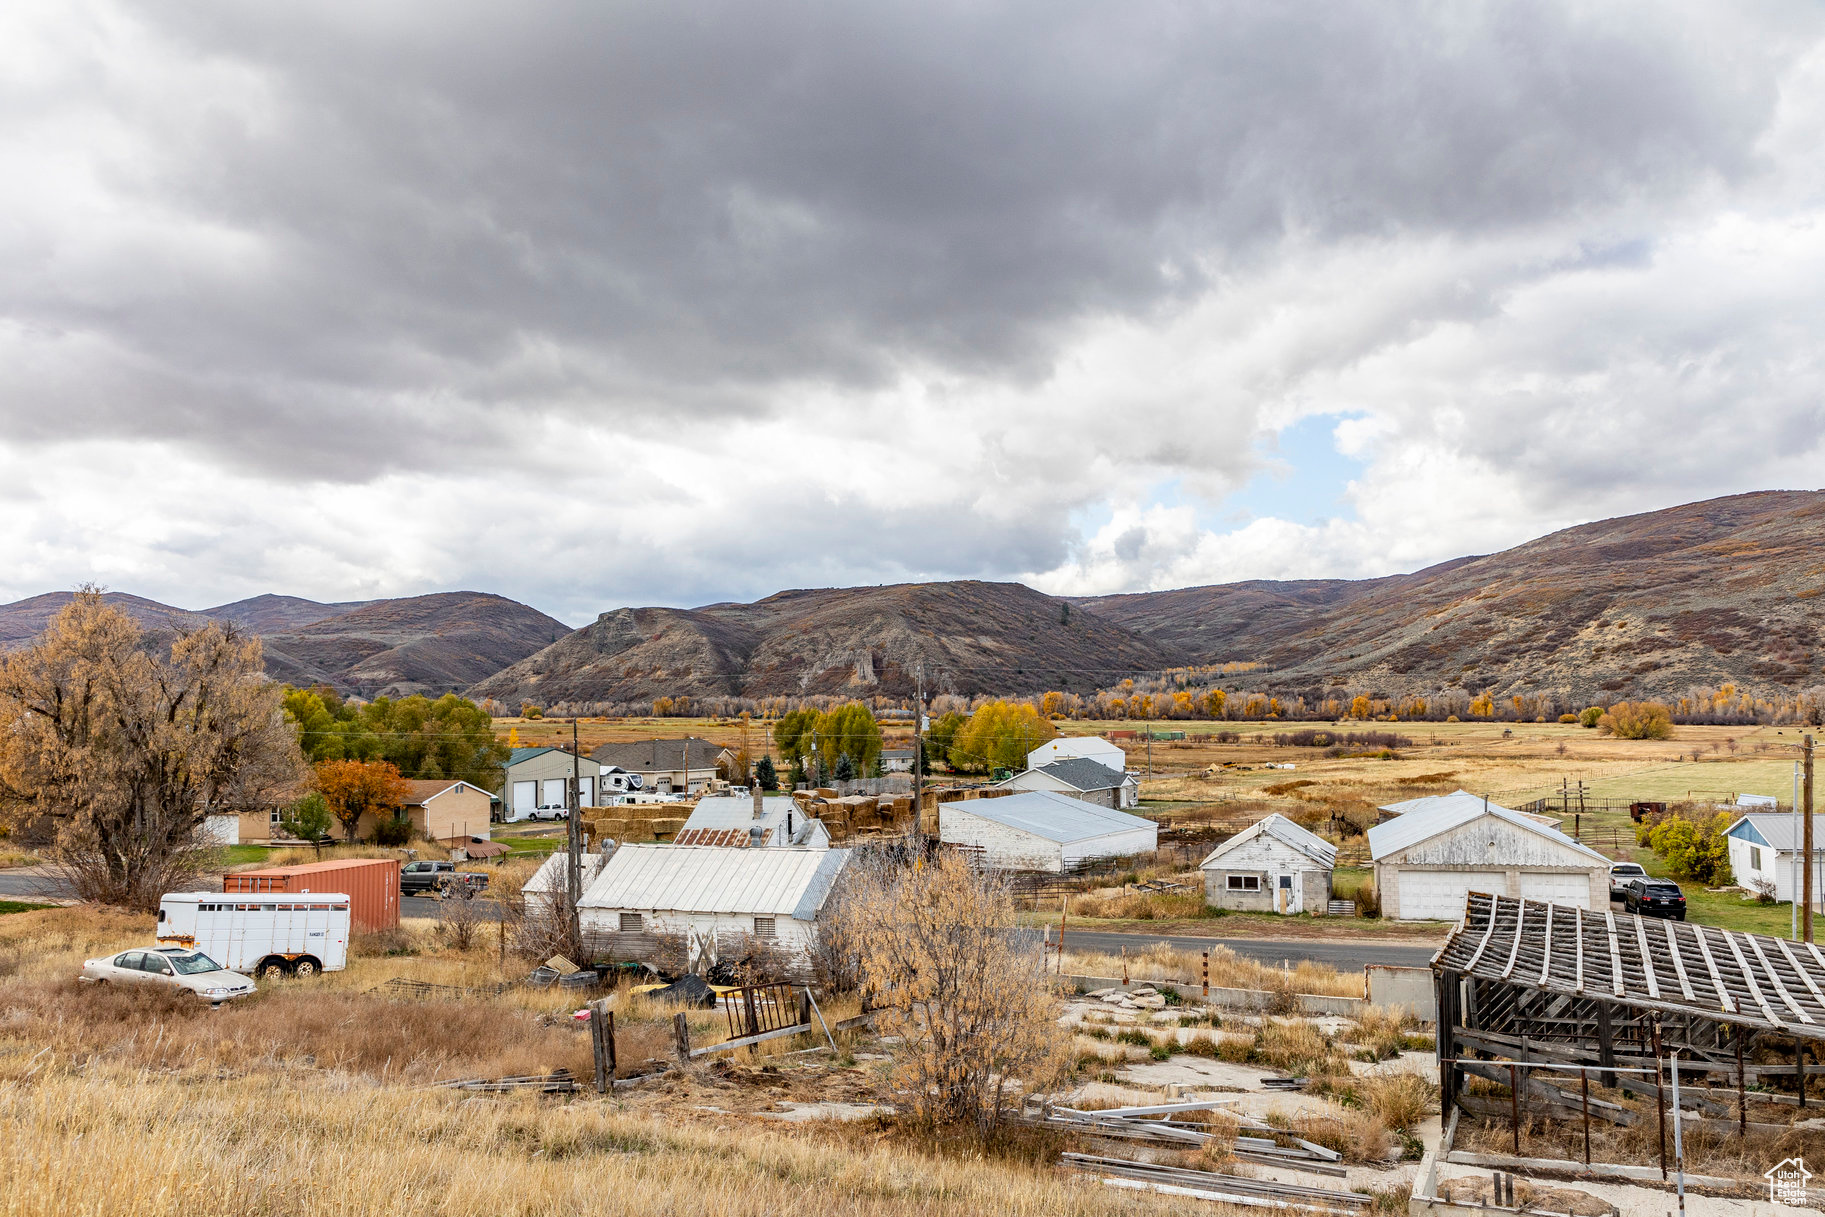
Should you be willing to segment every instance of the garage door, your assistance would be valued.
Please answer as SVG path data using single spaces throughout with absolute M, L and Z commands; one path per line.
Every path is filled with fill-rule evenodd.
M 1527 899 L 1589 909 L 1591 902 L 1591 884 L 1587 873 L 1524 873 L 1520 877 L 1521 896 Z
M 512 793 L 513 799 L 512 809 L 515 816 L 523 816 L 533 811 L 536 806 L 536 793 L 537 785 L 535 781 L 515 781 L 513 785 Z
M 1463 916 L 1468 891 L 1489 891 L 1492 885 L 1499 889 L 1506 889 L 1503 875 L 1461 871 L 1433 871 L 1405 870 L 1400 874 L 1399 915 L 1402 919 L 1430 919 L 1454 921 Z

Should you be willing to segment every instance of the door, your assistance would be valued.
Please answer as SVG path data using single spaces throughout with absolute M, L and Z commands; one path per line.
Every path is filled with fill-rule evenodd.
M 1523 873 L 1520 877 L 1520 895 L 1528 900 L 1553 903 L 1587 909 L 1591 907 L 1591 885 L 1587 872 L 1558 873 Z
M 595 778 L 591 776 L 580 776 L 579 781 L 579 806 L 595 806 Z
M 1505 881 L 1503 875 L 1461 871 L 1408 869 L 1399 872 L 1399 919 L 1425 919 L 1455 921 L 1462 917 L 1468 892 L 1472 890 L 1489 891 L 1492 887 L 1505 892 Z
M 1276 908 L 1279 913 L 1285 914 L 1297 911 L 1292 882 L 1292 876 L 1287 874 L 1277 876 L 1276 893 Z
M 565 779 L 547 779 L 542 782 L 542 793 L 540 801 L 540 806 L 547 809 L 554 808 L 563 809 L 567 807 L 567 803 L 565 791 L 566 783 Z
M 511 817 L 515 820 L 525 818 L 535 810 L 537 805 L 537 781 L 514 781 L 512 789 Z

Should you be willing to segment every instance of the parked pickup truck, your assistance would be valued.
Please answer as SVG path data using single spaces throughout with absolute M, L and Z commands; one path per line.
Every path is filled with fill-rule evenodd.
M 440 893 L 471 895 L 485 891 L 489 884 L 489 877 L 486 873 L 457 871 L 451 861 L 419 860 L 406 863 L 401 870 L 401 894 L 407 896 Z

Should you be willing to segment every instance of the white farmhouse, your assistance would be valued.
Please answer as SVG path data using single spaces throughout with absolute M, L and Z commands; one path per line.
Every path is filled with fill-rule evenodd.
M 1204 876 L 1207 903 L 1217 908 L 1290 914 L 1304 912 L 1323 914 L 1327 911 L 1337 848 L 1280 814 L 1269 815 L 1217 847 L 1199 866 Z
M 1025 770 L 996 784 L 998 788 L 1025 791 L 1050 791 L 1111 808 L 1135 807 L 1138 803 L 1138 782 L 1134 776 L 1091 760 L 1080 758 L 1064 758 Z
M 743 849 L 671 844 L 627 844 L 616 850 L 588 887 L 578 906 L 584 936 L 611 946 L 618 935 L 672 934 L 702 940 L 739 935 L 765 940 L 790 953 L 803 956 L 815 942 L 817 916 L 851 854 L 849 850 L 788 848 Z
M 1099 736 L 1075 736 L 1054 739 L 1030 751 L 1027 757 L 1027 768 L 1039 768 L 1054 761 L 1071 758 L 1087 759 L 1119 772 L 1125 771 L 1127 762 L 1125 753 L 1121 747 Z
M 1797 818 L 1790 812 L 1752 812 L 1737 819 L 1727 831 L 1730 866 L 1737 883 L 1752 890 L 1772 882 L 1776 901 L 1789 902 L 1795 900 L 1795 886 L 1804 879 L 1800 873 L 1801 833 Z M 1825 890 L 1825 817 L 1815 814 L 1813 824 L 1815 851 L 1815 893 Z
M 1368 839 L 1384 918 L 1456 920 L 1463 916 L 1467 893 L 1474 891 L 1595 910 L 1607 909 L 1610 859 L 1532 817 L 1460 790 L 1454 794 L 1406 801 L 1396 818 L 1369 828 Z
M 1062 872 L 1087 862 L 1154 851 L 1157 847 L 1157 826 L 1153 821 L 1048 791 L 1031 791 L 1009 796 L 938 804 L 940 839 L 943 843 L 980 851 L 987 865 L 999 869 Z

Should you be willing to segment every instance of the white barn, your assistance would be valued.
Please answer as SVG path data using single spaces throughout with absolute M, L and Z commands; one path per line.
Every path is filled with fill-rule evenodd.
M 999 869 L 1063 872 L 1087 862 L 1154 851 L 1157 847 L 1157 826 L 1153 821 L 1048 791 L 1031 791 L 1003 797 L 944 803 L 939 804 L 939 837 L 943 843 L 981 851 L 987 865 Z
M 1467 894 L 1474 891 L 1595 910 L 1607 910 L 1610 859 L 1534 818 L 1460 790 L 1454 794 L 1407 801 L 1401 814 L 1369 829 L 1368 838 L 1383 916 L 1392 919 L 1457 920 L 1463 916 Z
M 1138 782 L 1133 776 L 1095 761 L 1082 758 L 1065 758 L 1030 768 L 997 784 L 997 788 L 1024 791 L 1050 791 L 1111 808 L 1128 808 L 1138 805 Z
M 1056 761 L 1071 758 L 1088 759 L 1120 773 L 1126 770 L 1126 755 L 1121 747 L 1099 736 L 1079 736 L 1075 737 L 1061 737 L 1047 742 L 1028 752 L 1027 767 L 1033 770 Z
M 745 849 L 669 844 L 627 844 L 617 849 L 587 888 L 578 908 L 584 935 L 611 944 L 615 935 L 675 934 L 707 940 L 724 935 L 748 935 L 768 941 L 787 952 L 803 955 L 815 941 L 817 916 L 850 855 L 849 850 L 789 848 Z
M 1207 903 L 1217 908 L 1290 914 L 1305 912 L 1326 914 L 1337 848 L 1280 814 L 1269 815 L 1217 847 L 1202 863 Z

